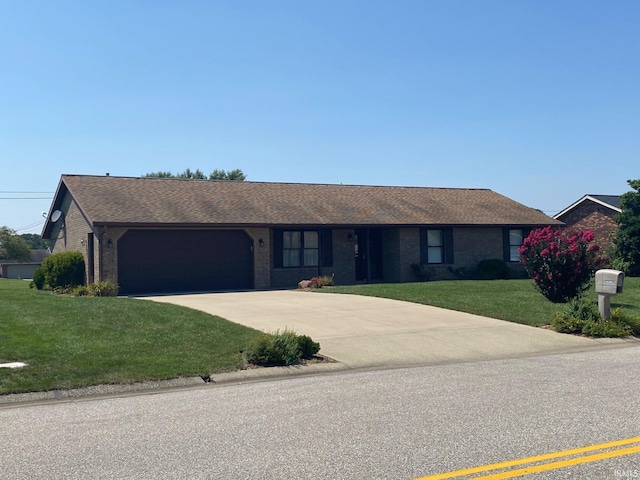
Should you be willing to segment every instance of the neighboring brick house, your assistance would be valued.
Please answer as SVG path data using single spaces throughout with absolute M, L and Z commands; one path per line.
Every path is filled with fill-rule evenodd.
M 334 275 L 336 284 L 352 284 L 366 281 L 405 282 L 416 280 L 410 265 L 423 262 L 433 268 L 437 278 L 449 278 L 453 269 L 473 266 L 482 259 L 501 258 L 516 265 L 519 259 L 517 250 L 528 230 L 548 225 L 563 226 L 561 222 L 487 189 L 460 189 L 220 181 L 100 176 L 62 175 L 42 235 L 51 240 L 53 253 L 71 250 L 83 252 L 86 261 L 88 282 L 111 279 L 119 283 L 122 294 L 136 293 L 294 287 L 300 280 L 319 275 Z
M 616 214 L 621 212 L 620 203 L 620 196 L 608 195 L 586 195 L 554 216 L 553 218 L 561 221 L 566 224 L 567 228 L 574 230 L 593 230 L 595 242 L 603 249 L 607 249 L 611 244 L 613 236 L 618 226 L 613 218 Z

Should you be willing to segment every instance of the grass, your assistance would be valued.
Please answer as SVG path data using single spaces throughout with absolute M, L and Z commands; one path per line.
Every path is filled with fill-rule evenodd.
M 259 332 L 205 313 L 183 307 L 125 298 L 94 298 L 61 296 L 29 289 L 26 281 L 0 279 L 0 363 L 18 361 L 26 362 L 29 366 L 21 369 L 0 369 L 0 394 L 75 388 L 92 385 L 166 379 L 184 376 L 203 376 L 218 372 L 236 370 L 243 364 L 240 353 Z M 494 280 L 490 281 L 454 281 L 326 287 L 317 291 L 376 296 L 421 303 L 535 326 L 550 323 L 551 317 L 564 306 L 549 302 L 536 291 L 529 280 Z M 612 297 L 612 308 L 622 307 L 630 316 L 640 319 L 640 278 L 626 278 L 623 294 Z M 598 298 L 591 288 L 589 295 L 594 299 Z
M 58 389 L 67 389 L 100 384 L 123 383 L 174 378 L 184 376 L 202 376 L 217 372 L 236 370 L 242 366 L 241 351 L 258 332 L 254 330 L 202 312 L 178 306 L 126 298 L 95 298 L 60 296 L 46 292 L 29 289 L 27 281 L 0 279 L 0 363 L 18 361 L 27 363 L 28 367 L 17 369 L 0 369 L 0 394 Z
M 538 292 L 529 280 L 453 280 L 415 283 L 369 284 L 350 286 L 342 286 L 319 289 L 320 292 L 344 293 L 382 297 L 424 304 L 535 326 L 549 324 L 554 314 L 562 309 L 564 305 L 551 303 Z M 640 317 L 640 278 L 626 278 L 623 293 L 610 299 L 612 309 L 621 307 L 631 316 Z M 597 296 L 592 287 L 587 295 L 597 301 Z

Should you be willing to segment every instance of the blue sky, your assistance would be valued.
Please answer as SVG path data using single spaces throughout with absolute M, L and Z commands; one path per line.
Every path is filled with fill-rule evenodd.
M 61 173 L 139 176 L 152 171 L 242 169 L 251 181 L 488 188 L 552 215 L 587 194 L 621 194 L 628 190 L 627 179 L 640 178 L 640 2 L 633 0 L 603 1 L 513 0 L 275 1 L 30 1 L 0 1 L 0 223 L 25 233 L 41 233 L 42 210 L 48 210 Z

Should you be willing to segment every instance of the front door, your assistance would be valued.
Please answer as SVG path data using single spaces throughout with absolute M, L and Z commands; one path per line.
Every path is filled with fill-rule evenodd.
M 382 280 L 383 276 L 382 267 L 382 231 L 379 229 L 357 229 L 355 233 L 354 243 L 355 253 L 356 281 L 364 281 L 368 282 Z

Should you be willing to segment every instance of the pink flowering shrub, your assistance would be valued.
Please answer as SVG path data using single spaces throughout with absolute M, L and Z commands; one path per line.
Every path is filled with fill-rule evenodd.
M 333 276 L 322 276 L 318 277 L 315 277 L 311 278 L 309 285 L 310 288 L 320 288 L 324 286 L 332 286 L 334 285 Z
M 525 240 L 519 251 L 523 263 L 529 275 L 533 280 L 536 287 L 546 298 L 555 303 L 564 303 L 578 296 L 589 287 L 590 280 L 595 271 L 604 263 L 604 259 L 600 257 L 598 244 L 593 243 L 594 237 L 592 231 L 584 231 L 572 232 L 555 230 L 548 226 L 541 229 L 533 230 Z

